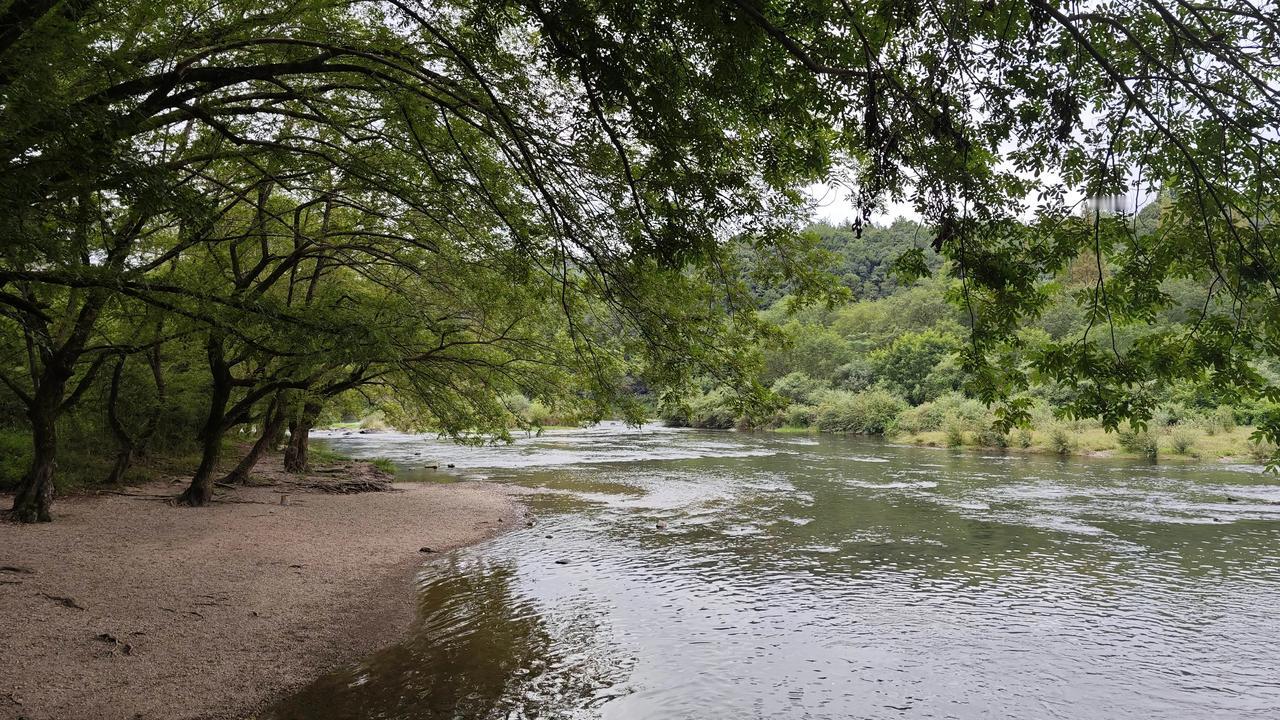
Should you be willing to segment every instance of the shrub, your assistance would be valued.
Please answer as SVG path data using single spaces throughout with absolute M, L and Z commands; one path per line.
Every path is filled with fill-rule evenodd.
M 870 360 L 878 377 L 912 403 L 920 403 L 938 396 L 942 393 L 953 388 L 960 378 L 954 364 L 934 372 L 943 361 L 953 355 L 963 345 L 958 337 L 950 333 L 931 329 L 920 332 L 907 332 L 898 335 L 891 344 L 872 353 Z
M 918 406 L 909 408 L 899 415 L 897 426 L 897 430 L 911 433 L 937 430 L 941 428 L 945 418 L 945 408 L 935 402 L 927 402 Z
M 825 432 L 843 433 L 883 434 L 893 427 L 898 417 L 907 407 L 906 401 L 880 388 L 857 393 L 834 391 L 826 394 L 817 409 L 816 422 L 819 429 Z
M 1171 448 L 1175 454 L 1189 454 L 1193 447 L 1195 438 L 1194 433 L 1187 428 L 1179 426 L 1174 428 L 1170 435 L 1170 442 Z
M 815 423 L 817 415 L 817 409 L 815 406 L 802 404 L 792 404 L 783 413 L 782 424 L 791 427 L 810 427 Z
M 802 372 L 792 372 L 780 378 L 772 384 L 771 391 L 795 403 L 809 404 L 813 402 L 816 395 L 827 388 L 826 384 Z
M 578 418 L 571 410 L 554 408 L 539 400 L 533 400 L 521 414 L 522 421 L 529 425 L 537 427 L 543 427 L 551 425 L 575 425 L 580 422 Z
M 665 426 L 675 428 L 684 428 L 689 427 L 689 419 L 687 409 L 681 408 L 664 408 L 659 410 L 659 416 Z
M 0 433 L 0 487 L 7 488 L 16 487 L 27 470 L 31 460 L 31 444 L 30 435 L 25 431 L 14 429 L 2 429 Z
M 1118 431 L 1118 440 L 1121 447 L 1127 451 L 1138 454 L 1154 462 L 1158 459 L 1159 451 L 1158 441 L 1149 431 L 1131 428 Z
M 1259 425 L 1269 414 L 1276 411 L 1276 405 L 1267 400 L 1259 398 L 1246 398 L 1241 400 L 1233 406 L 1233 424 L 1250 425 Z
M 1249 442 L 1249 455 L 1254 462 L 1260 464 L 1269 464 L 1276 454 L 1277 448 L 1273 443 L 1264 440 L 1260 441 L 1252 438 Z
M 688 423 L 691 427 L 711 429 L 729 429 L 734 427 L 739 413 L 729 390 L 720 388 L 705 394 L 693 400 L 690 404 Z
M 1169 427 L 1186 422 L 1192 419 L 1192 412 L 1183 404 L 1174 402 L 1162 404 L 1156 408 L 1152 415 L 1151 425 L 1157 427 Z
M 1216 425 L 1224 431 L 1229 432 L 1235 429 L 1236 425 L 1235 413 L 1233 408 L 1229 406 L 1223 405 L 1216 408 L 1211 415 Z
M 960 425 L 962 430 L 979 431 L 990 422 L 987 410 L 979 401 L 967 398 L 957 393 L 949 393 L 934 400 L 906 410 L 899 416 L 897 429 L 908 432 L 919 432 L 941 430 L 948 421 L 955 421 Z
M 995 448 L 1007 448 L 1009 445 L 1009 438 L 1007 434 L 999 430 L 993 426 L 988 426 L 980 431 L 977 436 L 977 443 L 981 446 Z
M 959 447 L 963 445 L 965 439 L 963 426 L 957 421 L 953 419 L 947 422 L 945 428 L 946 443 L 948 447 Z
M 1026 428 L 1019 428 L 1016 434 L 1016 442 L 1018 447 L 1025 449 L 1031 447 L 1033 442 L 1033 436 L 1031 431 Z
M 1206 435 L 1212 437 L 1216 435 L 1222 429 L 1219 422 L 1212 416 L 1206 416 L 1200 419 L 1200 426 Z
M 395 474 L 396 468 L 394 462 L 387 458 L 380 458 L 371 459 L 371 464 L 378 469 L 389 474 Z
M 710 429 L 728 429 L 734 427 L 739 414 L 738 408 L 730 391 L 723 388 L 718 388 L 707 393 L 703 393 L 691 399 L 682 406 L 668 406 L 662 410 L 661 417 L 665 425 L 672 427 L 690 427 Z
M 851 361 L 837 368 L 833 378 L 833 383 L 837 388 L 854 392 L 866 390 L 874 384 L 876 377 L 875 369 L 864 356 L 855 356 Z
M 1076 447 L 1076 441 L 1074 436 L 1067 427 L 1061 424 L 1055 424 L 1049 428 L 1049 440 L 1048 445 L 1051 450 L 1061 455 L 1066 455 L 1071 453 Z
M 523 419 L 530 424 L 540 426 L 550 424 L 552 413 L 550 409 L 542 402 L 536 400 L 531 402 L 522 414 Z

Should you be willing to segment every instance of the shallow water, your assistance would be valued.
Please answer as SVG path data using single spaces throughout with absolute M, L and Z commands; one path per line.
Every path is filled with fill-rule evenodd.
M 621 720 L 644 718 L 1278 718 L 1280 708 L 1280 484 L 1255 468 L 1077 460 L 899 447 L 871 440 L 604 427 L 553 433 L 499 448 L 460 448 L 414 435 L 330 433 L 325 443 L 353 455 L 391 457 L 402 467 L 401 476 L 422 479 L 487 478 L 546 490 L 529 500 L 538 524 L 426 562 L 420 574 L 421 618 L 407 641 L 321 679 L 275 708 L 273 718 L 597 718 Z M 457 465 L 448 473 L 420 469 L 437 462 Z

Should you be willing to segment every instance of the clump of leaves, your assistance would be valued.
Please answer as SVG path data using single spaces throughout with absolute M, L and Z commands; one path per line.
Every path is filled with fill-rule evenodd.
M 785 411 L 783 415 L 783 425 L 789 427 L 801 427 L 806 428 L 812 426 L 816 419 L 817 408 L 811 405 L 799 404 L 791 404 Z
M 1049 429 L 1049 447 L 1055 452 L 1060 455 L 1066 455 L 1071 453 L 1075 449 L 1076 443 L 1074 438 L 1067 428 L 1062 425 L 1055 425 Z
M 1132 427 L 1118 431 L 1118 441 L 1121 447 L 1126 451 L 1138 454 L 1153 462 L 1157 460 L 1159 455 L 1159 444 L 1157 438 L 1144 428 L 1140 429 Z
M 845 433 L 882 434 L 893 428 L 899 415 L 908 407 L 903 399 L 885 390 L 875 389 L 857 393 L 834 391 L 826 394 L 817 411 L 816 421 L 819 429 L 826 432 Z
M 1271 463 L 1276 453 L 1277 449 L 1276 445 L 1269 441 L 1257 439 L 1251 439 L 1249 443 L 1249 453 L 1250 457 L 1255 463 L 1262 464 L 1267 464 Z
M 993 426 L 982 429 L 978 434 L 976 439 L 978 444 L 983 447 L 1002 448 L 1007 448 L 1009 445 L 1009 438 L 1008 434 Z
M 1178 425 L 1170 434 L 1170 444 L 1172 451 L 1176 454 L 1183 455 L 1194 454 L 1193 450 L 1195 438 L 1194 433 L 1189 429 Z

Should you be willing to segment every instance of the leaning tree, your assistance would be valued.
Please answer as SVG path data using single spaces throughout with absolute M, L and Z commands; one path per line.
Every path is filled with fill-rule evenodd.
M 761 331 L 726 247 L 745 242 L 808 299 L 826 291 L 820 257 L 793 229 L 806 201 L 800 187 L 822 179 L 850 184 L 860 224 L 887 199 L 910 201 L 936 230 L 935 245 L 951 262 L 974 333 L 965 360 L 983 399 L 1002 402 L 1005 422 L 1022 420 L 1027 369 L 1082 387 L 1070 412 L 1099 415 L 1110 425 L 1149 415 L 1148 377 L 1203 376 L 1244 393 L 1272 393 L 1248 362 L 1275 351 L 1277 144 L 1277 7 L 1256 0 L 1119 2 L 908 0 L 876 3 L 725 0 L 718 2 L 303 0 L 264 7 L 257 3 L 17 2 L 0 14 L 0 305 L 19 354 L 3 368 L 6 388 L 28 406 L 37 457 L 19 493 L 19 516 L 47 518 L 57 414 L 95 362 L 83 352 L 103 309 L 125 296 L 210 324 L 218 318 L 191 305 L 268 318 L 267 303 L 217 297 L 152 277 L 213 243 L 229 254 L 221 217 L 272 200 L 293 167 L 310 176 L 321 168 L 388 217 L 412 213 L 476 264 L 511 253 L 522 270 L 554 281 L 575 360 L 587 369 L 608 366 L 589 339 L 602 308 L 633 343 L 631 356 L 657 384 L 677 388 L 692 372 L 719 371 L 750 391 L 750 345 Z M 1023 348 L 1012 330 L 1046 304 L 1045 279 L 1088 252 L 1099 260 L 1096 286 L 1078 300 L 1092 321 L 1080 338 Z M 1178 335 L 1150 333 L 1128 347 L 1109 342 L 1110 326 L 1140 322 L 1169 301 L 1161 282 L 1184 274 L 1206 279 L 1203 319 Z M 1124 203 L 1092 200 L 1158 195 L 1169 204 L 1157 233 L 1137 233 Z M 218 184 L 251 166 L 259 181 Z M 908 255 L 903 271 L 920 270 L 919 257 Z

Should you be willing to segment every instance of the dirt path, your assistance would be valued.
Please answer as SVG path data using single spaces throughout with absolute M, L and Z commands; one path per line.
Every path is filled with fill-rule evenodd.
M 132 489 L 132 494 L 60 499 L 55 523 L 26 526 L 0 522 L 0 718 L 136 720 L 241 718 L 340 663 L 354 660 L 396 639 L 409 625 L 414 611 L 412 580 L 424 546 L 439 551 L 478 541 L 519 522 L 520 509 L 499 486 L 463 482 L 449 485 L 395 485 L 396 491 L 350 495 L 291 492 L 288 506 L 280 506 L 278 490 L 251 488 L 221 493 L 217 505 L 199 509 L 173 507 L 156 498 L 176 494 L 172 485 L 153 485 Z

